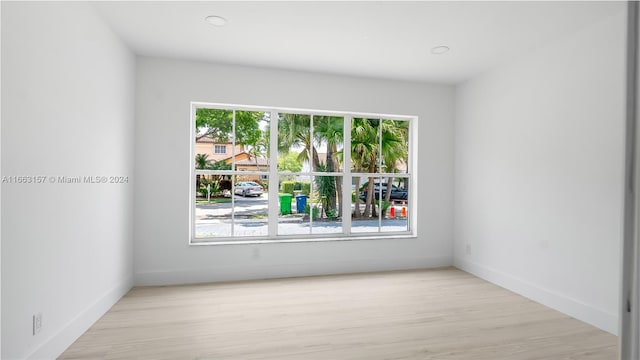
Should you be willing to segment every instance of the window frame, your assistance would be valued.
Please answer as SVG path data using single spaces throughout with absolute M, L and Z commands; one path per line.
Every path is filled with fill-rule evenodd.
M 417 208 L 416 204 L 418 195 L 417 182 L 417 148 L 418 116 L 344 111 L 333 111 L 309 109 L 257 106 L 193 101 L 190 104 L 190 172 L 189 201 L 190 205 L 189 226 L 189 245 L 199 246 L 205 245 L 247 244 L 289 242 L 368 240 L 380 239 L 417 238 Z M 195 170 L 195 142 L 196 130 L 195 123 L 196 113 L 198 108 L 211 108 L 232 111 L 270 112 L 270 121 L 278 121 L 278 114 L 301 114 L 317 116 L 335 116 L 344 118 L 343 144 L 351 143 L 351 127 L 353 118 L 374 118 L 407 121 L 409 125 L 408 138 L 408 160 L 406 173 L 375 173 L 378 179 L 389 177 L 407 177 L 411 188 L 408 195 L 407 211 L 408 231 L 380 232 L 380 225 L 377 232 L 351 232 L 351 206 L 344 206 L 341 216 L 343 232 L 328 234 L 307 234 L 277 235 L 279 209 L 278 202 L 278 186 L 268 186 L 268 235 L 251 237 L 234 236 L 221 238 L 196 238 L 196 174 L 216 174 L 235 175 L 240 172 L 244 175 L 257 175 L 261 177 L 267 176 L 269 181 L 274 178 L 277 185 L 279 174 L 276 161 L 270 161 L 269 171 L 248 171 L 228 170 Z M 352 180 L 353 176 L 360 176 L 370 173 L 351 172 L 351 151 L 344 151 L 343 171 L 330 173 L 309 171 L 304 173 L 313 176 L 342 176 L 343 199 L 348 194 L 347 205 L 352 205 L 351 198 Z M 271 124 L 270 141 L 270 152 L 277 161 L 278 139 L 277 127 Z M 235 196 L 232 189 L 231 198 Z M 232 145 L 235 150 L 235 139 Z

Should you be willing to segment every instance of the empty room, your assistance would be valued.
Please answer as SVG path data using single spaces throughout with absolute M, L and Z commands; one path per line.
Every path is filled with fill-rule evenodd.
M 108 1 L 40 2 L 1 1 L 1 359 L 598 359 L 638 359 L 637 292 L 635 230 L 635 130 L 637 5 L 621 1 L 497 2 L 366 1 L 324 2 Z

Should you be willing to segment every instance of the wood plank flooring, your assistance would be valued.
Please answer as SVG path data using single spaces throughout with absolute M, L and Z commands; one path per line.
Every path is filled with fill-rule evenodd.
M 194 285 L 134 288 L 67 350 L 59 359 L 177 359 L 212 360 L 225 359 L 332 360 L 355 359 L 439 359 L 499 360 L 542 359 L 548 360 L 579 359 L 615 360 L 617 356 L 617 337 L 543 306 L 457 269 L 441 269 Z

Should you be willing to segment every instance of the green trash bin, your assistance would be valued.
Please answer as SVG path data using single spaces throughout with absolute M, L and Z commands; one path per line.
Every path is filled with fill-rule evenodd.
M 280 193 L 279 196 L 280 208 L 280 212 L 282 215 L 291 214 L 291 205 L 292 195 L 288 193 Z

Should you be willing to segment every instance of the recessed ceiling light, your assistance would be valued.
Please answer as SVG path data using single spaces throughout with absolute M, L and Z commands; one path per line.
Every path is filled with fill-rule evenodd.
M 447 46 L 436 46 L 431 49 L 431 53 L 434 54 L 438 55 L 443 54 L 449 51 L 451 49 Z
M 206 22 L 212 25 L 217 26 L 224 26 L 227 22 L 228 21 L 224 18 L 220 16 L 215 16 L 211 15 L 213 16 L 207 16 L 205 19 Z

